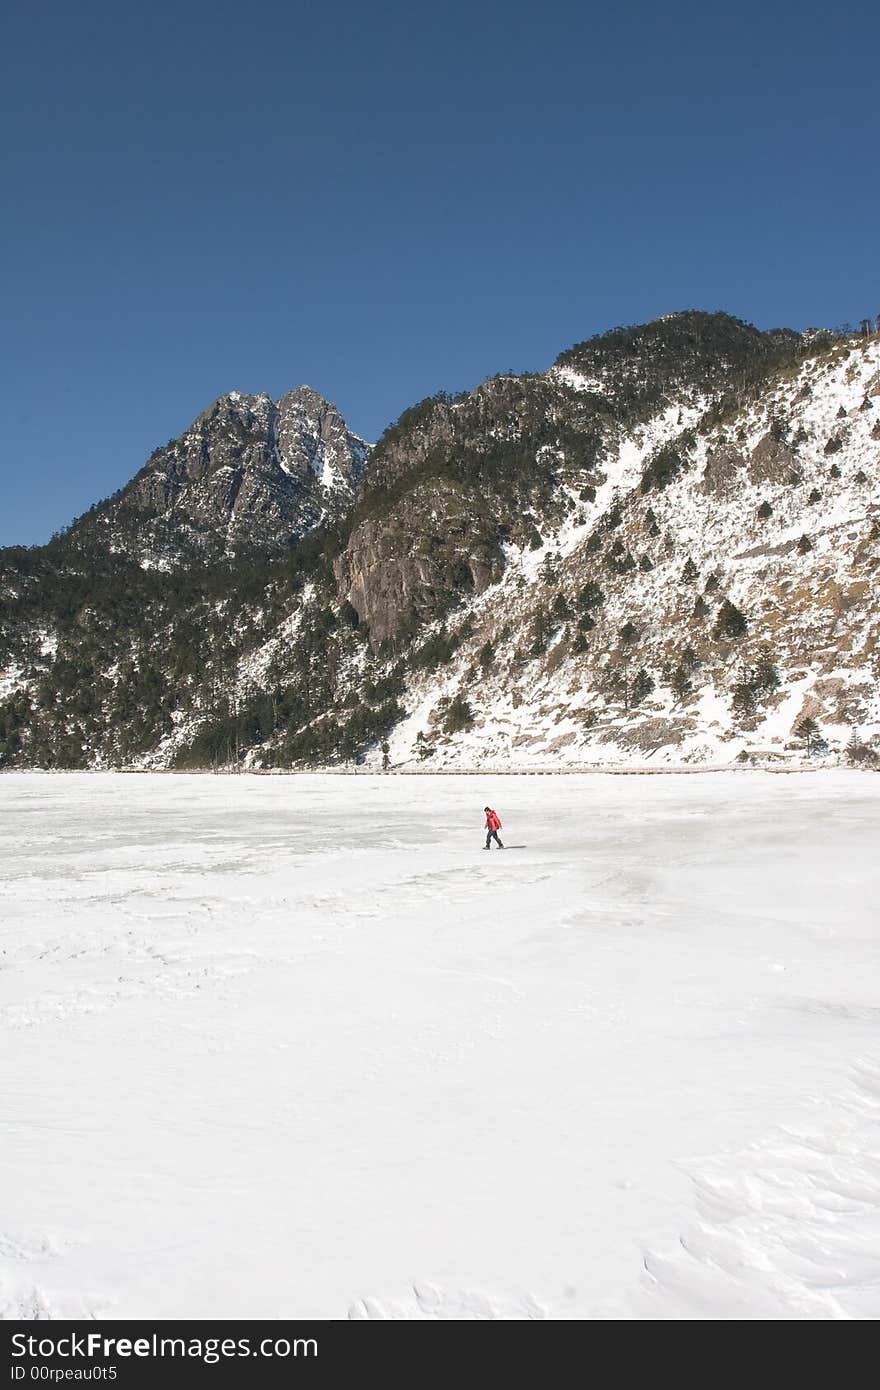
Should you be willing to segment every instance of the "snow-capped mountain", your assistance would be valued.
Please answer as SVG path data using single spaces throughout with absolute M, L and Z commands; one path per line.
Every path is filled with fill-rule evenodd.
M 880 738 L 880 664 L 876 585 L 880 554 L 880 337 L 869 324 L 858 333 L 763 333 L 727 315 L 689 312 L 577 344 L 541 375 L 500 376 L 459 397 L 437 395 L 405 412 L 370 452 L 319 399 L 301 389 L 274 406 L 264 397 L 223 398 L 182 439 L 159 453 L 117 499 L 76 525 L 58 549 L 4 554 L 0 755 L 8 766 L 383 765 L 399 768 L 477 767 L 688 766 L 873 758 Z M 194 554 L 205 535 L 221 536 L 224 556 L 240 554 L 247 562 L 188 574 L 185 586 L 161 568 Z M 287 483 L 298 491 L 284 525 L 312 532 L 278 560 L 280 494 Z M 102 532 L 116 538 L 93 563 Z
M 301 386 L 274 402 L 266 395 L 252 396 L 233 391 L 213 402 L 181 437 L 158 449 L 126 488 L 88 513 L 71 527 L 72 542 L 102 546 L 138 559 L 143 565 L 165 568 L 191 561 L 280 552 L 349 507 L 364 471 L 369 445 L 349 430 L 339 411 L 308 386 Z

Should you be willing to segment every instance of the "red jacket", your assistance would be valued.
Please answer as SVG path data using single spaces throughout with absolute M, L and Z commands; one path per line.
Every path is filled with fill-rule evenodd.
M 485 829 L 491 832 L 496 832 L 502 828 L 500 818 L 494 810 L 490 810 L 487 815 Z

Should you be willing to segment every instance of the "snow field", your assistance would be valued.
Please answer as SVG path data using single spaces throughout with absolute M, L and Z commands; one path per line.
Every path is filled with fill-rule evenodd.
M 5 1317 L 644 1318 L 871 1318 L 880 1314 L 880 957 L 876 832 L 880 779 L 849 771 L 786 776 L 723 773 L 686 777 L 252 777 L 10 774 L 0 780 L 3 878 L 0 884 L 0 1315 Z M 499 809 L 507 851 L 483 851 L 482 805 Z

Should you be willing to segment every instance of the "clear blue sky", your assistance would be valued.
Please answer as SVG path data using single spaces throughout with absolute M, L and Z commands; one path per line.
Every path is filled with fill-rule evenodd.
M 692 3 L 487 2 L 302 4 L 294 0 L 156 0 L 137 6 L 102 0 L 36 0 L 10 8 L 4 21 L 0 81 L 3 157 L 2 477 L 0 543 L 38 543 L 133 475 L 156 445 L 181 432 L 207 403 L 228 389 L 277 394 L 305 381 L 335 401 L 356 431 L 372 439 L 408 404 L 440 388 L 459 389 L 507 368 L 542 370 L 564 346 L 603 329 L 681 308 L 723 308 L 763 326 L 833 324 L 880 312 L 878 153 L 880 149 L 880 20 L 877 6 L 763 2 L 718 8 Z

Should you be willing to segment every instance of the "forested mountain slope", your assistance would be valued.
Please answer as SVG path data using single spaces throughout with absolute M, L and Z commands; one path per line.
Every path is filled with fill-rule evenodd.
M 440 393 L 405 412 L 371 450 L 300 390 L 273 406 L 266 397 L 226 397 L 116 496 L 47 548 L 1 553 L 0 758 L 6 767 L 302 765 L 480 766 L 670 765 L 854 757 L 870 762 L 880 726 L 876 577 L 880 554 L 880 339 L 867 324 L 859 334 L 762 332 L 726 315 L 688 312 L 579 343 L 542 375 L 499 376 L 456 398 Z

